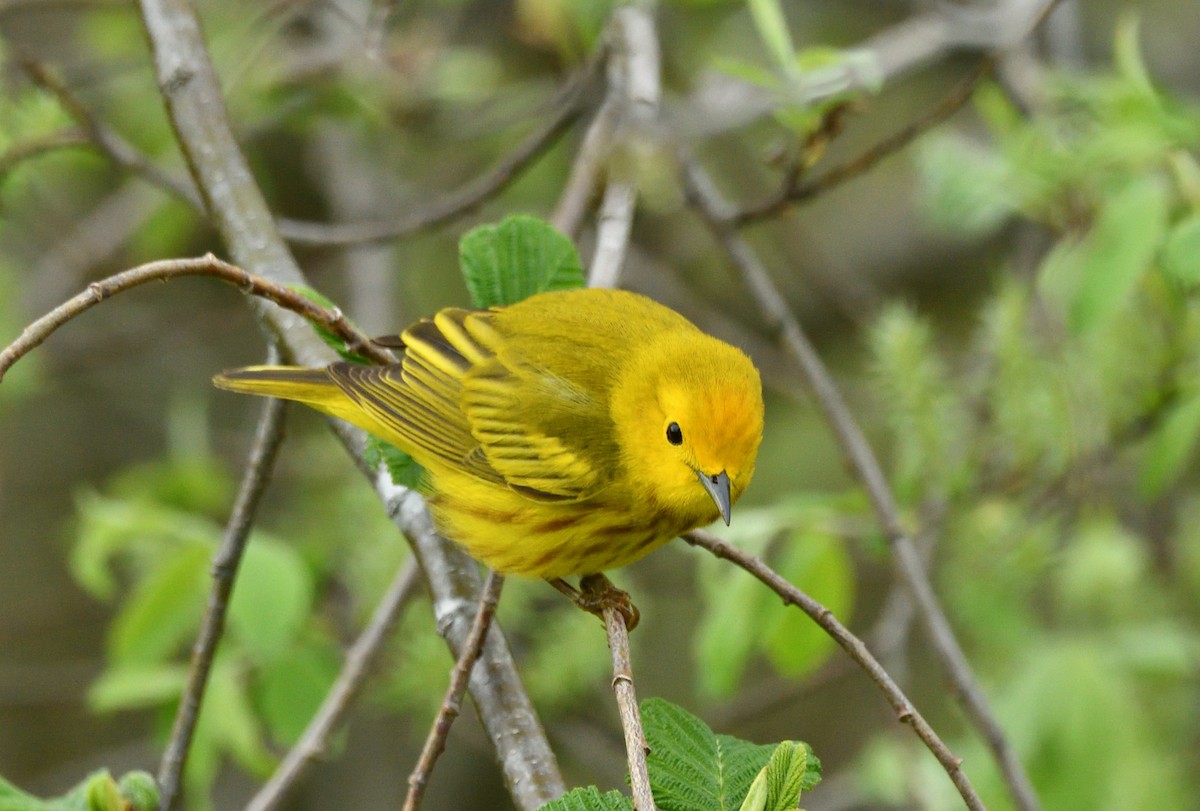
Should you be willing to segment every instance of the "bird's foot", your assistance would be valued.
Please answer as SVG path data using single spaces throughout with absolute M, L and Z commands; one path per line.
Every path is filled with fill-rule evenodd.
M 603 622 L 605 609 L 614 609 L 622 615 L 627 631 L 632 631 L 637 625 L 640 619 L 640 613 L 632 601 L 628 593 L 614 586 L 605 575 L 597 573 L 582 576 L 579 590 L 561 578 L 547 581 L 553 586 L 568 597 L 580 608 L 599 617 Z

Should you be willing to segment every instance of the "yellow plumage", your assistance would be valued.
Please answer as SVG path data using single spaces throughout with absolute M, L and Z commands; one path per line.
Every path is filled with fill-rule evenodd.
M 681 316 L 641 295 L 620 291 L 588 289 L 539 294 L 514 305 L 482 311 L 447 309 L 404 330 L 401 362 L 386 367 L 336 363 L 322 369 L 295 367 L 248 367 L 216 376 L 213 383 L 228 390 L 296 400 L 352 423 L 411 454 L 430 474 L 429 502 L 438 529 L 494 570 L 551 579 L 571 574 L 593 574 L 633 562 L 675 536 L 727 514 L 751 478 L 764 422 L 761 383 L 755 367 L 741 351 L 705 334 Z

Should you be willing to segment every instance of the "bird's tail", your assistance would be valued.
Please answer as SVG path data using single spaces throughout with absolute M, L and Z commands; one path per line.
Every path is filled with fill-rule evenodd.
M 344 399 L 344 394 L 323 368 L 315 368 L 284 366 L 252 366 L 226 371 L 213 377 L 215 387 L 231 391 L 298 401 L 324 410 L 334 403 Z
M 344 420 L 396 445 L 400 438 L 385 424 L 380 422 L 341 386 L 329 370 L 333 367 L 313 368 L 290 366 L 252 366 L 226 371 L 213 377 L 213 384 L 219 388 L 240 393 L 260 395 L 301 402 L 319 411 Z M 355 366 L 356 370 L 373 368 Z

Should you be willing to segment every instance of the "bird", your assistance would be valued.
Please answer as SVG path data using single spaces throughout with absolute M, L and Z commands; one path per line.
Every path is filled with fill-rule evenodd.
M 562 578 L 579 574 L 592 589 L 603 572 L 628 565 L 689 530 L 731 517 L 731 511 L 752 477 L 763 430 L 763 398 L 759 373 L 746 353 L 700 330 L 683 316 L 643 295 L 621 290 L 582 288 L 539 293 L 510 305 L 478 310 L 446 308 L 377 343 L 398 350 L 398 362 L 380 366 L 341 361 L 324 367 L 252 366 L 225 371 L 212 379 L 220 389 L 298 401 L 354 425 L 410 454 L 427 472 L 423 488 L 436 528 L 496 572 L 545 579 L 570 595 L 573 590 Z

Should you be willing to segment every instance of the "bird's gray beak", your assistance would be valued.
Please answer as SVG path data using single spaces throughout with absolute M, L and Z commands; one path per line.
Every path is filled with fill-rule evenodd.
M 705 474 L 701 471 L 696 470 L 697 477 L 717 506 L 722 518 L 728 527 L 730 523 L 731 505 L 731 483 L 727 473 L 723 470 L 718 474 L 710 476 Z

